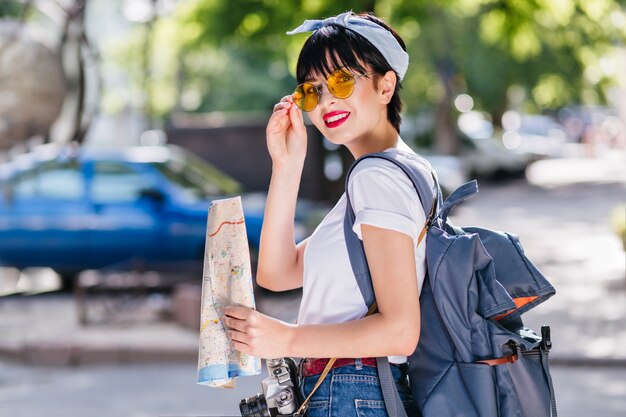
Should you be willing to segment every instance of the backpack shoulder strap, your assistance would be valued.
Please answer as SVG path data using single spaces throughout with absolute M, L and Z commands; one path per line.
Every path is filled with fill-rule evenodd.
M 390 161 L 400 168 L 410 179 L 418 193 L 423 209 L 427 216 L 427 223 L 432 222 L 437 209 L 441 204 L 441 194 L 436 176 L 431 170 L 435 185 L 432 189 L 423 173 L 414 165 L 417 161 L 414 155 L 395 151 L 382 153 L 368 154 L 360 158 L 353 163 L 346 176 L 345 186 L 347 202 L 344 220 L 344 234 L 352 268 L 358 285 L 370 312 L 375 308 L 375 297 L 370 273 L 362 243 L 352 228 L 355 221 L 355 215 L 349 195 L 349 179 L 350 175 L 359 162 L 367 158 L 379 158 Z M 390 417 L 406 417 L 406 413 L 396 388 L 387 357 L 377 358 L 378 373 L 386 409 Z
M 434 217 L 437 208 L 441 203 L 441 194 L 435 173 L 431 171 L 434 181 L 434 189 L 429 183 L 426 178 L 416 165 L 420 161 L 416 155 L 396 150 L 386 152 L 367 154 L 356 160 L 350 168 L 346 176 L 345 189 L 347 201 L 344 222 L 344 233 L 350 261 L 358 285 L 368 307 L 372 306 L 375 300 L 371 277 L 362 242 L 352 228 L 356 219 L 349 193 L 349 181 L 350 175 L 357 165 L 362 161 L 369 158 L 378 158 L 392 162 L 402 170 L 410 179 L 418 193 L 424 211 L 431 222 Z

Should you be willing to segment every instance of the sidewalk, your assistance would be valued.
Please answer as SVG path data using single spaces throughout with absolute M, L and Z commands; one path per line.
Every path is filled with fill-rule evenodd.
M 526 325 L 538 332 L 541 324 L 549 324 L 552 329 L 553 348 L 550 361 L 555 364 L 582 365 L 626 365 L 626 257 L 620 240 L 612 231 L 609 220 L 611 211 L 620 203 L 626 203 L 626 161 L 621 156 L 599 160 L 585 160 L 584 169 L 594 173 L 592 182 L 580 176 L 580 160 L 543 161 L 529 171 L 531 183 L 523 180 L 499 184 L 480 184 L 480 193 L 457 211 L 451 220 L 458 225 L 477 225 L 518 233 L 529 256 L 549 278 L 557 289 L 557 295 L 524 316 Z M 113 322 L 83 326 L 78 325 L 73 294 L 50 293 L 41 295 L 0 297 L 0 360 L 11 359 L 35 365 L 70 366 L 104 363 L 132 363 L 182 361 L 193 362 L 197 359 L 198 333 L 163 318 L 162 300 L 155 298 Z M 297 291 L 282 295 L 261 294 L 257 300 L 257 306 L 260 311 L 287 321 L 295 322 L 299 300 Z M 577 172 L 576 182 L 565 181 L 565 172 Z
M 193 362 L 198 358 L 198 331 L 181 325 L 171 317 L 171 310 L 164 305 L 165 299 L 158 294 L 139 299 L 122 300 L 115 314 L 97 315 L 105 320 L 95 320 L 86 325 L 79 324 L 76 300 L 72 293 L 51 292 L 29 295 L 16 295 L 0 297 L 0 360 L 7 359 L 38 366 L 72 366 L 114 363 Z M 301 295 L 297 290 L 284 295 L 260 291 L 257 295 L 257 309 L 279 319 L 295 323 Z M 100 301 L 94 298 L 90 307 L 92 311 L 98 308 Z

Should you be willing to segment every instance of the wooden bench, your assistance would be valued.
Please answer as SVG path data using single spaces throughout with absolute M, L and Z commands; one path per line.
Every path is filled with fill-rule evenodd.
M 147 270 L 126 270 L 114 271 L 109 269 L 97 270 L 89 270 L 81 272 L 74 284 L 74 295 L 76 303 L 78 322 L 84 325 L 114 321 L 125 316 L 125 321 L 142 318 L 146 319 L 146 311 L 151 309 L 164 314 L 168 314 L 171 292 L 176 285 L 193 282 L 202 283 L 202 265 L 198 262 L 166 266 Z

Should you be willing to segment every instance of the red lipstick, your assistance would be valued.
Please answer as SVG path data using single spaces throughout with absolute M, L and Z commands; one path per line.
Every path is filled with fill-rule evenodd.
M 334 111 L 323 115 L 323 119 L 327 127 L 332 128 L 337 127 L 344 123 L 348 118 L 351 112 L 343 111 Z

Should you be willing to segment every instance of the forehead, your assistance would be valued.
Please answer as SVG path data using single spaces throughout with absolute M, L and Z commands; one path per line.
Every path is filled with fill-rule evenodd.
M 332 75 L 340 70 L 346 71 L 354 75 L 369 71 L 369 66 L 363 65 L 361 69 L 356 69 L 345 66 L 340 66 L 336 65 L 330 66 L 330 64 L 328 70 L 323 73 L 319 71 L 321 70 L 312 69 L 310 73 L 306 76 L 305 82 L 314 83 L 319 83 L 327 81 Z
M 328 76 L 320 73 L 316 71 L 316 72 L 309 73 L 309 74 L 306 78 L 305 82 L 316 83 L 322 82 L 327 80 Z
M 305 78 L 306 81 L 323 81 L 327 79 L 330 74 L 340 69 L 345 69 L 353 73 L 360 73 L 366 71 L 368 66 L 361 60 L 353 50 L 344 50 L 340 51 L 336 49 L 327 48 L 321 53 L 317 54 L 309 64 L 307 70 Z
M 328 50 L 325 50 L 323 58 L 321 55 L 319 58 L 318 64 L 312 65 L 309 69 L 306 79 L 308 81 L 319 81 L 326 80 L 330 74 L 339 69 L 344 67 L 342 61 L 336 52 L 332 52 Z

